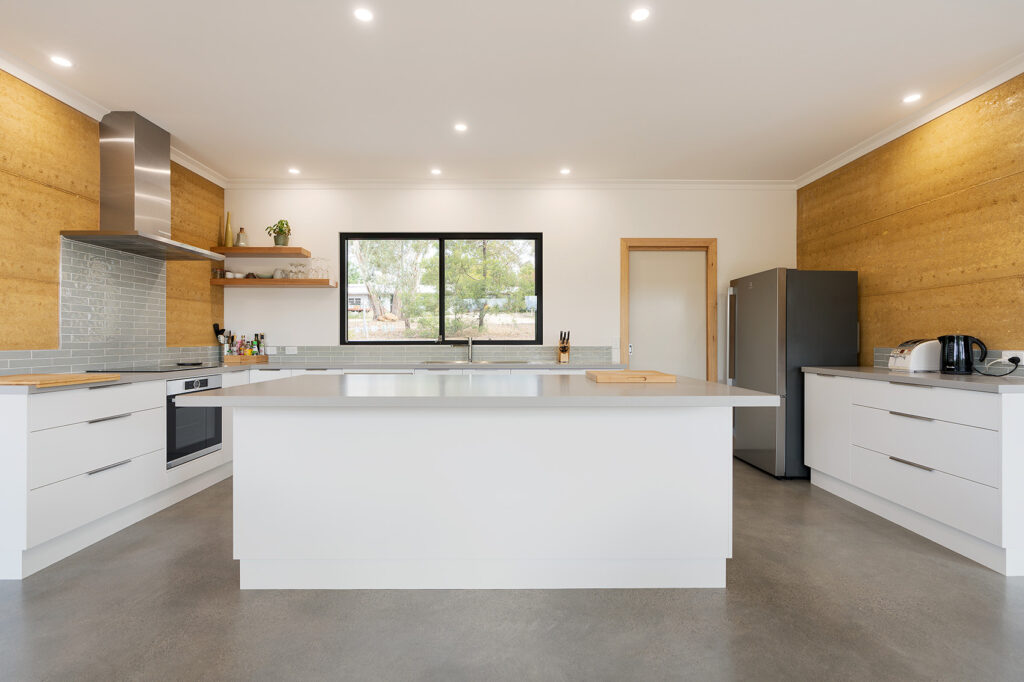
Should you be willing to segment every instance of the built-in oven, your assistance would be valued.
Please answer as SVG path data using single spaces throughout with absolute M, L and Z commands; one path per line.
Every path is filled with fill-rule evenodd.
M 175 403 L 175 396 L 222 387 L 222 375 L 212 375 L 167 381 L 166 438 L 167 469 L 172 468 L 221 449 L 222 445 L 222 407 L 178 407 Z

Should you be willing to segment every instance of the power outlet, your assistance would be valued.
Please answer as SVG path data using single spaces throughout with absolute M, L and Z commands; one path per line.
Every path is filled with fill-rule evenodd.
M 298 353 L 297 347 L 289 346 L 285 348 L 285 354 L 288 355 L 294 355 Z
M 266 354 L 269 355 L 276 355 L 277 353 L 277 347 L 275 346 L 267 346 L 266 349 Z
M 1001 359 L 1005 362 L 1009 362 L 1009 357 L 1019 357 L 1024 363 L 1024 351 L 1018 350 L 1001 350 Z

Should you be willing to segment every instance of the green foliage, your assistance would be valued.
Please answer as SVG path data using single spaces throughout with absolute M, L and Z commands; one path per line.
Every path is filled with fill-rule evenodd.
M 494 240 L 481 239 L 477 240 L 446 240 L 445 268 L 446 336 L 462 336 L 479 334 L 484 330 L 486 314 L 496 312 L 521 313 L 527 310 L 525 297 L 535 295 L 534 260 L 534 243 L 530 240 Z
M 288 236 L 292 232 L 288 221 L 283 218 L 276 223 L 265 228 L 268 235 L 273 236 L 281 235 Z
M 534 244 L 532 240 L 474 239 L 475 240 L 445 240 L 445 335 L 454 338 L 486 334 L 485 319 L 489 313 L 506 313 L 516 323 L 514 314 L 529 313 L 526 297 L 536 295 Z M 404 324 L 403 338 L 433 338 L 437 333 L 439 321 L 439 297 L 437 287 L 440 280 L 440 260 L 437 240 L 395 239 L 349 240 L 347 280 L 349 284 L 366 283 L 375 319 L 391 312 Z

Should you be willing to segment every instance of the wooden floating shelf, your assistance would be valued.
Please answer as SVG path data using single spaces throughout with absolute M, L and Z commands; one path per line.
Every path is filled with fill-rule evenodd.
M 214 246 L 209 250 L 230 258 L 309 258 L 311 254 L 306 248 L 291 246 L 257 247 L 236 247 Z
M 337 283 L 329 279 L 283 279 L 261 278 L 225 278 L 223 279 L 211 279 L 210 284 L 216 286 L 235 287 L 264 288 L 337 288 Z

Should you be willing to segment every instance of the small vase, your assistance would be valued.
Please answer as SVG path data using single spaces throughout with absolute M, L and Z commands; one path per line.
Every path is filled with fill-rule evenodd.
M 227 213 L 224 232 L 222 238 L 222 246 L 229 247 L 233 245 L 233 235 L 231 227 L 231 216 L 229 211 Z
M 274 235 L 274 242 L 275 246 L 288 246 L 289 237 L 288 235 Z
M 234 245 L 239 247 L 243 247 L 248 246 L 247 236 L 245 232 L 244 227 L 240 227 L 238 232 L 235 237 L 235 241 Z

